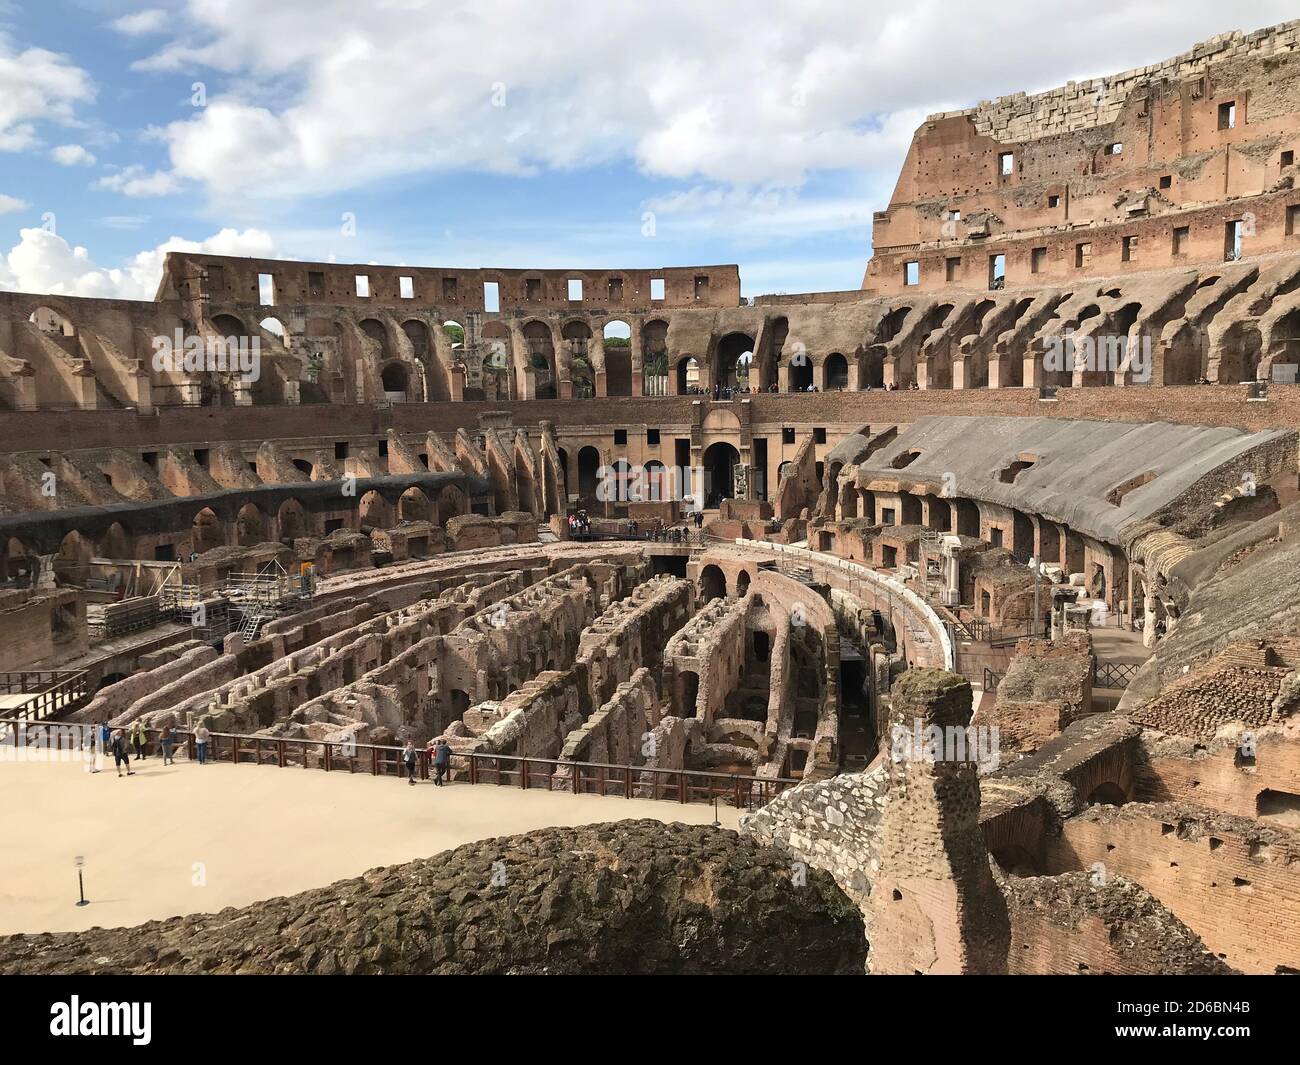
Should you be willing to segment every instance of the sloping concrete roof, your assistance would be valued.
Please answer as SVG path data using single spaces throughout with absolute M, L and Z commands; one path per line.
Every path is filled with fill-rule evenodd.
M 918 420 L 859 467 L 858 484 L 880 479 L 907 482 L 928 481 L 941 488 L 948 473 L 954 477 L 954 496 L 994 503 L 1047 517 L 1095 539 L 1121 544 L 1123 529 L 1156 513 L 1213 471 L 1254 448 L 1294 434 L 1279 429 L 1252 433 L 1232 428 L 1155 423 L 1128 423 L 1041 418 L 928 416 Z M 1122 484 L 1151 474 L 1149 481 L 1127 492 L 1116 507 L 1106 497 Z M 1021 459 L 1034 463 L 1018 472 L 1011 484 L 1000 480 L 1000 471 Z M 899 469 L 892 463 L 912 450 L 920 455 Z

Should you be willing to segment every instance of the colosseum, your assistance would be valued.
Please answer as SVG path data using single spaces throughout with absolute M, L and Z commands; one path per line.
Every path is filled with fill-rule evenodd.
M 0 639 L 4 804 L 43 810 L 0 837 L 0 861 L 22 885 L 0 895 L 0 973 L 445 973 L 1300 974 L 1300 336 L 1300 21 L 1218 36 L 1143 68 L 929 116 L 913 135 L 857 290 L 743 297 L 737 264 L 630 269 L 476 269 L 323 263 L 171 251 L 151 301 L 0 291 Z M 182 853 L 114 837 L 113 823 L 157 831 L 170 822 L 197 839 Z M 130 792 L 109 783 L 124 756 L 138 779 Z

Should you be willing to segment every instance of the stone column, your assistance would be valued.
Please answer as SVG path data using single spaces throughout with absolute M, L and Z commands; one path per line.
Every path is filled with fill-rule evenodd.
M 915 669 L 905 672 L 894 685 L 886 752 L 889 782 L 879 827 L 879 871 L 871 887 L 872 906 L 870 971 L 874 974 L 1005 974 L 1011 935 L 1006 902 L 992 875 L 979 824 L 980 794 L 976 756 L 989 748 L 966 730 L 971 716 L 972 695 L 969 680 L 942 670 Z
M 644 359 L 640 329 L 640 323 L 630 323 L 630 356 L 632 377 L 631 388 L 631 396 L 638 397 L 643 396 Z

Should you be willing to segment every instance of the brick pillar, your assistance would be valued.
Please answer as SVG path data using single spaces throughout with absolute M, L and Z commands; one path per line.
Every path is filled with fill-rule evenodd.
M 872 921 L 870 967 L 872 974 L 1005 974 L 1011 932 L 1005 900 L 993 878 L 978 820 L 980 804 L 975 735 L 963 732 L 971 718 L 972 695 L 969 680 L 942 670 L 914 669 L 903 673 L 893 686 L 887 748 L 889 782 L 879 828 L 879 872 L 872 885 Z M 951 744 L 958 728 L 967 741 L 965 751 Z

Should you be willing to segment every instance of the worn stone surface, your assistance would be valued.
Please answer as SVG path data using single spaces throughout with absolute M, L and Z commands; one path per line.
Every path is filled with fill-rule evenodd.
M 552 829 L 471 844 L 431 858 L 383 869 L 296 896 L 268 900 L 249 907 L 125 928 L 56 935 L 12 936 L 0 942 L 0 973 L 616 974 L 862 973 L 866 947 L 860 914 L 827 874 L 811 871 L 804 886 L 796 886 L 785 857 L 729 831 L 651 821 Z

